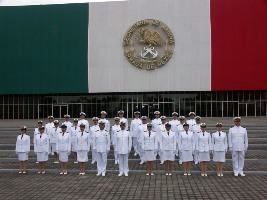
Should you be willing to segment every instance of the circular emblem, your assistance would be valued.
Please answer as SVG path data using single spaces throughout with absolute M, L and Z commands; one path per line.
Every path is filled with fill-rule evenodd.
M 134 66 L 141 69 L 153 70 L 161 67 L 165 65 L 171 58 L 173 54 L 175 45 L 175 41 L 174 36 L 172 32 L 168 26 L 164 23 L 158 20 L 152 19 L 145 19 L 137 22 L 130 27 L 123 38 L 124 54 L 127 60 Z

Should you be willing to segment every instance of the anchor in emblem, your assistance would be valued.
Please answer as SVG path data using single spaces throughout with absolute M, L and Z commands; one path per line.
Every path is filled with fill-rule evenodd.
M 142 50 L 140 54 L 142 58 L 149 58 L 147 56 L 150 54 L 151 55 L 153 59 L 157 57 L 158 56 L 158 52 L 153 48 L 155 47 L 144 47 L 144 53 Z

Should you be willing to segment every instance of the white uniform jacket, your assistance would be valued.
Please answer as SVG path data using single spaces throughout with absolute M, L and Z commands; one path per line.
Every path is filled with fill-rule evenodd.
M 33 144 L 35 142 L 35 138 L 38 133 L 39 135 L 39 128 L 38 127 L 34 129 L 33 138 Z
M 67 127 L 67 132 L 69 132 L 70 134 L 71 130 L 72 125 L 73 126 L 72 122 L 68 121 L 64 121 L 62 124 L 62 125 L 66 125 Z
M 141 119 L 138 118 L 137 120 L 136 118 L 132 120 L 131 123 L 130 127 L 130 131 L 132 135 L 132 137 L 137 137 L 138 135 L 138 126 L 142 124 L 142 123 Z
M 177 151 L 176 146 L 177 140 L 175 132 L 171 131 L 172 130 L 168 131 L 164 130 L 166 131 L 161 132 L 159 137 L 160 149 L 163 150 L 168 150 Z M 169 131 L 169 135 L 168 133 Z
M 149 137 L 149 133 L 148 131 L 144 131 L 141 138 L 142 149 L 145 150 L 152 150 L 157 151 L 158 149 L 158 144 L 157 133 L 153 131 L 150 132 L 150 136 Z
M 116 150 L 118 154 L 127 154 L 131 151 L 132 143 L 132 137 L 129 131 L 123 130 L 118 130 L 114 138 L 115 148 L 115 152 Z
M 126 118 L 122 117 L 121 119 L 120 117 L 120 122 L 124 122 L 125 124 L 125 129 L 128 130 L 129 129 L 128 124 L 128 120 Z
M 111 135 L 111 142 L 114 146 L 115 145 L 114 140 L 115 137 L 118 130 L 119 132 L 120 128 L 121 130 L 120 125 L 113 124 L 115 125 L 112 126 Z
M 177 125 L 181 123 L 180 122 L 177 118 L 176 120 L 172 119 L 172 120 L 168 122 L 171 124 L 171 129 L 174 133 L 175 131 L 176 133 Z
M 100 130 L 100 129 L 99 125 L 94 125 L 90 127 L 90 130 L 89 135 L 90 133 L 91 147 L 92 149 L 96 149 L 94 147 L 93 141 L 94 143 L 96 132 Z
M 94 145 L 94 149 L 96 149 L 96 152 L 100 153 L 104 153 L 110 150 L 110 137 L 109 132 L 104 129 L 105 130 L 101 130 L 94 132 L 96 133 L 95 136 Z
M 43 152 L 50 153 L 49 148 L 49 136 L 47 134 L 43 133 L 44 134 L 38 134 L 35 139 L 34 147 L 34 151 L 35 153 L 39 152 Z
M 227 136 L 225 132 L 220 132 L 220 136 L 219 137 L 219 132 L 217 131 L 212 134 L 212 140 L 211 138 L 213 149 L 211 150 L 216 151 L 227 151 L 228 146 L 227 141 Z
M 59 127 L 53 127 L 51 131 L 49 137 L 51 145 L 53 143 L 57 143 L 58 138 L 58 134 L 61 132 L 61 128 Z
M 64 133 L 64 136 L 62 132 L 61 131 L 58 135 L 58 140 L 56 146 L 56 151 L 65 151 L 70 152 L 71 150 L 71 134 L 70 134 L 67 132 Z
M 21 134 L 17 136 L 16 147 L 15 151 L 18 152 L 24 152 L 29 153 L 30 149 L 30 136 L 29 136 L 25 134 L 21 135 L 23 134 Z
M 191 131 L 194 131 L 192 129 L 194 124 L 196 124 L 196 123 L 195 119 L 190 119 L 185 122 L 188 124 L 189 124 L 189 131 L 193 132 Z
M 80 124 L 84 124 L 85 126 L 85 131 L 88 132 L 89 132 L 89 122 L 85 119 L 80 119 L 78 122 L 78 126 L 80 126 Z
M 45 125 L 45 132 L 43 133 L 45 133 L 49 136 L 50 135 L 52 130 L 54 126 L 54 123 L 52 122 L 48 123 Z
M 84 131 L 83 132 L 79 131 L 77 135 L 77 151 L 85 151 L 89 152 L 90 148 L 90 136 L 88 132 Z
M 71 129 L 71 133 L 70 131 L 71 137 L 71 141 L 72 143 L 76 143 L 77 141 L 77 135 L 80 130 L 80 127 L 78 126 L 72 126 Z
M 196 138 L 196 150 L 200 152 L 210 152 L 208 151 L 212 150 L 211 136 L 209 132 L 203 132 L 201 131 Z
M 184 131 L 179 133 L 178 144 L 179 151 L 186 150 L 190 150 L 194 151 L 195 149 L 195 144 L 193 132 L 189 131 L 188 131 L 186 135 L 186 131 Z
M 247 132 L 246 128 L 244 128 L 240 126 L 235 126 L 229 129 L 228 142 L 229 148 L 232 148 L 234 152 L 235 151 L 242 151 L 247 150 L 248 146 L 248 139 Z
M 138 131 L 137 140 L 141 145 L 141 138 L 142 138 L 144 133 L 143 132 L 147 130 L 147 124 L 143 124 L 142 122 L 142 124 L 138 126 Z
M 109 133 L 110 131 L 110 124 L 109 120 L 105 119 L 107 118 L 102 119 L 104 118 L 99 119 L 105 123 L 105 131 L 106 129 Z
M 162 122 L 160 118 L 156 118 L 152 120 L 152 130 L 156 132 L 160 131 L 158 130 L 159 126 L 163 123 Z

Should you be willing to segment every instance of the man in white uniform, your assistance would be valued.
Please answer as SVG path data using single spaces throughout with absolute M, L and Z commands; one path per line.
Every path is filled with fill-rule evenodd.
M 166 118 L 167 120 L 166 116 L 161 116 L 160 119 L 161 119 L 161 123 L 158 127 L 157 137 L 158 143 L 158 147 L 159 151 L 160 161 L 161 161 L 160 164 L 163 164 L 164 162 L 164 157 L 161 150 L 160 149 L 160 139 L 162 136 L 161 137 L 162 132 L 166 131 L 166 126 L 165 128 L 166 122 Z
M 54 126 L 54 122 L 52 121 L 54 121 L 54 117 L 52 116 L 48 116 L 48 123 L 46 123 L 45 128 L 45 132 L 48 136 L 51 135 L 51 132 Z
M 200 126 L 201 122 L 201 118 L 200 116 L 196 116 L 195 119 L 195 124 L 192 125 L 191 131 L 193 132 L 195 141 L 197 140 L 198 136 L 201 131 L 201 127 Z M 199 162 L 199 154 L 196 149 L 196 148 L 195 146 L 194 156 L 194 160 L 195 164 L 198 164 Z
M 61 128 L 59 126 L 59 122 L 58 120 L 54 120 L 54 127 L 53 127 L 49 136 L 50 142 L 50 148 L 51 148 L 50 150 L 52 155 L 54 155 L 54 163 L 59 163 L 59 159 L 56 148 L 57 143 L 58 139 L 58 136 L 61 131 Z
M 176 132 L 175 130 L 177 141 L 177 149 L 179 149 L 178 142 L 179 144 L 178 137 L 179 139 L 179 134 L 184 131 L 183 125 L 185 124 L 185 116 L 180 116 L 179 119 L 179 123 L 176 127 Z M 181 151 L 178 151 L 179 157 L 179 164 L 182 164 L 182 155 Z
M 134 114 L 135 118 L 131 121 L 130 130 L 132 137 L 133 144 L 134 150 L 135 151 L 134 156 L 137 156 L 139 154 L 137 146 L 138 146 L 137 135 L 138 137 L 138 126 L 142 124 L 142 122 L 140 118 L 139 119 L 140 113 L 139 111 L 135 111 Z
M 62 125 L 66 125 L 67 127 L 67 132 L 70 133 L 71 132 L 72 122 L 70 120 L 70 115 L 66 114 L 67 115 L 64 115 L 65 120 L 62 124 Z
M 176 129 L 177 125 L 181 124 L 180 123 L 178 117 L 178 113 L 177 112 L 173 112 L 172 115 L 173 119 L 170 121 L 169 122 L 171 125 L 171 130 L 174 132 L 176 132 Z
M 235 126 L 229 129 L 228 141 L 229 147 L 229 151 L 232 152 L 232 156 L 233 166 L 234 176 L 238 176 L 239 173 L 241 176 L 245 176 L 245 174 L 243 172 L 244 162 L 245 158 L 245 154 L 248 148 L 248 139 L 247 132 L 246 128 L 242 127 L 241 126 L 241 119 L 240 117 L 236 117 L 235 116 L 234 121 Z
M 189 131 L 193 132 L 192 131 L 192 128 L 195 123 L 196 123 L 194 117 L 195 119 L 195 115 L 196 116 L 194 112 L 189 112 L 189 118 L 186 122 L 189 126 Z
M 101 119 L 99 119 L 105 123 L 105 131 L 106 129 L 109 133 L 110 131 L 110 122 L 106 119 L 107 113 L 106 111 L 101 111 L 100 115 L 101 113 Z
M 140 164 L 144 164 L 145 160 L 145 156 L 144 151 L 142 148 L 142 140 L 144 132 L 145 131 L 147 130 L 147 116 L 143 116 L 141 117 L 142 123 L 142 124 L 138 126 L 138 134 L 137 138 L 138 142 L 138 150 L 141 162 L 140 163 Z
M 118 111 L 118 116 L 120 119 L 120 123 L 123 122 L 124 122 L 126 126 L 126 130 L 128 130 L 129 126 L 128 128 L 128 120 L 127 119 L 123 117 L 124 113 L 124 112 L 125 111 L 122 110 Z
M 78 163 L 77 158 L 77 135 L 80 130 L 80 126 L 79 128 L 78 123 L 79 120 L 78 119 L 74 119 L 73 122 L 73 126 L 71 126 L 71 151 L 73 152 L 74 158 L 74 163 L 76 164 Z
M 86 115 L 86 113 L 82 112 L 80 114 L 80 119 L 78 123 L 78 127 L 79 126 L 82 124 L 86 125 L 85 126 L 85 131 L 88 132 L 89 132 L 89 124 L 88 120 L 85 119 Z
M 92 156 L 92 160 L 91 164 L 94 164 L 97 160 L 97 155 L 96 150 L 94 146 L 92 141 L 94 141 L 96 133 L 96 132 L 100 130 L 98 123 L 99 122 L 99 118 L 97 117 L 94 117 L 92 118 L 93 124 L 94 125 L 90 127 L 90 137 L 92 144 L 91 143 Z
M 120 128 L 120 124 L 119 123 L 120 119 L 119 117 L 115 117 L 114 119 L 115 123 L 112 127 L 111 134 L 111 142 L 113 146 L 114 150 L 115 165 L 116 164 L 118 164 L 118 155 L 115 142 L 115 138 L 117 131 L 118 131 L 122 128 Z

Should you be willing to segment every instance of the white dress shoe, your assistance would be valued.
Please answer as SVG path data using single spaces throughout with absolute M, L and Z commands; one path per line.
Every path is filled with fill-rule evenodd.
M 238 174 L 239 173 L 234 173 L 234 177 L 235 175 L 237 178 Z
M 149 173 L 146 173 L 147 176 L 149 176 Z
M 102 176 L 105 176 L 105 173 L 102 173 Z
M 245 174 L 244 173 L 240 173 L 241 176 L 245 176 Z
M 96 173 L 96 176 L 100 176 L 101 174 L 102 173 L 98 173 L 97 175 Z
M 153 173 L 149 174 L 152 176 L 155 174 Z
M 60 175 L 64 174 L 62 173 L 64 172 L 60 172 Z
M 128 173 L 125 173 L 125 176 L 128 177 Z
M 124 174 L 120 173 L 118 175 L 119 177 L 123 175 Z

